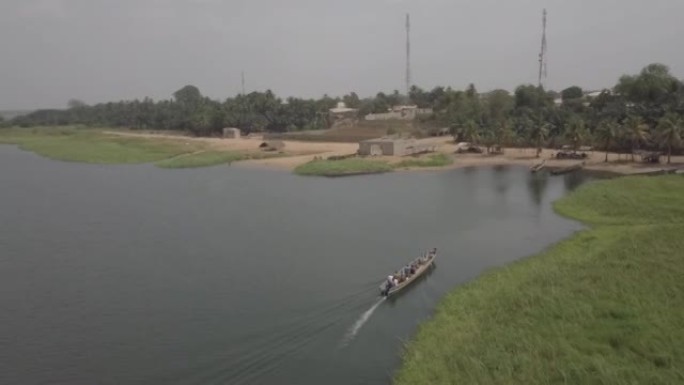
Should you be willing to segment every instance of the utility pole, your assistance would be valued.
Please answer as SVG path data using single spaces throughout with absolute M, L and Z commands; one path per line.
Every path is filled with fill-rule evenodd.
M 406 96 L 408 97 L 410 89 L 411 78 L 410 61 L 410 18 L 408 12 L 406 15 L 406 80 Z
M 245 82 L 244 71 L 242 71 L 241 76 L 241 85 L 242 95 L 245 95 Z
M 545 8 L 543 11 L 543 18 L 542 22 L 543 26 L 543 31 L 542 35 L 541 48 L 539 56 L 539 65 L 538 86 L 543 87 L 545 81 L 547 76 L 547 43 L 546 36 L 547 16 L 547 12 Z

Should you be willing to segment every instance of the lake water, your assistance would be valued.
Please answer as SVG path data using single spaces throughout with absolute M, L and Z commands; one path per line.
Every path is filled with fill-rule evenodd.
M 167 170 L 148 165 L 103 166 L 51 161 L 7 145 L 0 150 L 0 384 L 386 384 L 400 363 L 400 349 L 447 291 L 490 269 L 537 252 L 582 227 L 553 213 L 550 203 L 587 179 L 581 174 L 553 177 L 532 176 L 526 168 L 479 168 L 431 172 L 410 172 L 332 179 L 299 177 L 286 172 L 225 166 L 190 170 Z M 390 273 L 432 246 L 440 249 L 436 269 L 396 298 L 380 301 L 378 285 Z

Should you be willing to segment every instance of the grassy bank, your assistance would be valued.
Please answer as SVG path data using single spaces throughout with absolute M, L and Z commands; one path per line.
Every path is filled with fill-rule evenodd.
M 97 130 L 72 127 L 62 127 L 58 128 L 26 128 L 0 129 L 0 144 L 15 144 L 24 149 L 52 159 L 78 162 L 108 164 L 144 163 L 157 161 L 184 154 L 201 150 L 205 147 L 200 143 L 179 140 L 163 139 L 153 139 L 107 135 Z
M 440 153 L 432 155 L 426 158 L 422 158 L 410 159 L 402 161 L 394 165 L 395 168 L 419 168 L 442 167 L 447 166 L 453 164 L 453 158 L 445 154 Z
M 314 160 L 299 166 L 295 169 L 295 173 L 302 175 L 329 176 L 340 176 L 390 172 L 396 169 L 437 167 L 443 167 L 453 163 L 453 159 L 447 155 L 443 154 L 435 154 L 425 158 L 418 158 L 405 160 L 397 163 L 392 164 L 381 160 L 374 160 L 359 158 L 351 158 L 340 160 Z
M 684 221 L 684 178 L 680 176 L 628 177 L 589 184 L 556 203 L 556 209 L 563 214 L 583 221 L 592 227 L 538 255 L 488 274 L 450 293 L 438 306 L 433 318 L 423 325 L 405 352 L 403 365 L 394 378 L 396 384 L 663 384 L 684 383 Z
M 244 154 L 235 152 L 219 151 L 204 151 L 196 153 L 186 154 L 156 162 L 156 165 L 163 168 L 191 168 L 212 166 L 222 164 L 229 164 L 233 162 L 248 159 L 249 157 Z
M 294 172 L 300 175 L 315 176 L 340 176 L 364 174 L 379 173 L 392 171 L 392 166 L 386 162 L 377 160 L 371 160 L 356 158 L 350 158 L 341 160 L 314 160 L 301 165 L 295 168 Z
M 16 144 L 21 148 L 55 160 L 103 164 L 120 164 L 153 163 L 162 168 L 179 168 L 202 167 L 224 164 L 242 160 L 267 156 L 262 154 L 249 154 L 241 152 L 212 150 L 206 143 L 186 140 L 181 136 L 177 139 L 122 136 L 107 134 L 99 130 L 74 127 L 49 128 L 24 128 L 0 129 L 0 144 Z

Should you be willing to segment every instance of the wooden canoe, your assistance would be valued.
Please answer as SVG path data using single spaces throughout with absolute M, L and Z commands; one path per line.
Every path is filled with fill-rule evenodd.
M 560 175 L 580 170 L 584 167 L 585 162 L 566 167 L 552 170 L 551 173 L 553 175 Z
M 427 261 L 423 264 L 419 266 L 415 273 L 405 280 L 397 285 L 392 287 L 386 294 L 385 291 L 385 286 L 386 282 L 382 284 L 380 288 L 382 296 L 388 297 L 400 291 L 404 288 L 408 286 L 416 280 L 432 267 L 436 258 L 436 254 L 430 254 Z

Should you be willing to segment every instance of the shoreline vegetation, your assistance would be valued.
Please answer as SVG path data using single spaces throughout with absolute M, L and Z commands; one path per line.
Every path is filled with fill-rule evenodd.
M 451 134 L 460 142 L 470 142 L 487 148 L 527 146 L 537 148 L 566 146 L 576 149 L 587 146 L 623 153 L 641 151 L 658 152 L 670 161 L 671 155 L 681 154 L 684 125 L 684 83 L 663 63 L 651 63 L 642 68 L 638 74 L 622 74 L 611 89 L 587 90 L 572 85 L 562 90 L 552 90 L 530 84 L 520 84 L 512 93 L 501 88 L 480 92 L 473 83 L 463 90 L 440 86 L 427 91 L 413 84 L 404 95 L 397 90 L 387 94 L 382 91 L 371 97 L 361 98 L 354 92 L 338 97 L 324 96 L 318 99 L 281 98 L 270 90 L 238 94 L 223 100 L 205 97 L 195 85 L 186 85 L 174 92 L 171 99 L 155 100 L 149 98 L 90 104 L 72 98 L 65 109 L 41 109 L 0 122 L 3 127 L 19 126 L 23 127 L 54 126 L 74 124 L 142 130 L 155 129 L 171 132 L 188 132 L 200 137 L 221 136 L 225 128 L 237 128 L 243 133 L 267 133 L 283 139 L 317 140 L 328 131 L 337 131 L 335 135 L 327 135 L 330 141 L 354 141 L 376 138 L 379 129 L 385 135 L 405 133 L 420 137 Z
M 431 154 L 426 157 L 415 157 L 412 159 L 403 160 L 396 163 L 391 163 L 385 160 L 381 160 L 358 158 L 349 158 L 338 160 L 316 159 L 296 167 L 294 170 L 295 174 L 310 176 L 323 176 L 334 177 L 356 175 L 375 174 L 391 172 L 395 170 L 402 169 L 406 170 L 415 169 L 428 168 L 432 169 L 445 167 L 453 164 L 453 158 L 443 153 Z
M 319 142 L 305 141 L 282 141 L 284 148 L 276 151 L 262 151 L 259 147 L 264 138 L 257 136 L 239 139 L 204 138 L 124 130 L 112 130 L 71 126 L 15 128 L 0 128 L 0 144 L 14 144 L 25 150 L 56 160 L 102 164 L 128 164 L 151 163 L 164 168 L 184 168 L 239 164 L 288 170 L 301 175 L 334 176 L 345 176 L 408 170 L 429 170 L 481 166 L 521 165 L 529 167 L 544 159 L 548 169 L 553 170 L 578 164 L 579 160 L 553 159 L 554 150 L 542 149 L 538 159 L 534 148 L 505 148 L 500 155 L 476 154 L 456 154 L 457 144 L 449 137 L 438 137 L 422 139 L 437 148 L 437 152 L 405 157 L 382 156 L 376 157 L 359 157 L 353 156 L 359 146 L 355 143 Z M 672 156 L 672 165 L 631 162 L 627 156 L 609 152 L 607 163 L 603 152 L 591 152 L 583 161 L 585 170 L 619 174 L 651 173 L 669 169 L 684 168 L 684 156 Z
M 71 127 L 57 127 L 53 128 L 22 128 L 0 129 L 0 144 L 18 145 L 22 149 L 55 160 L 100 164 L 135 164 L 152 163 L 161 168 L 185 168 L 204 167 L 225 164 L 252 159 L 264 159 L 278 155 L 263 154 L 255 152 L 229 151 L 217 149 L 209 144 L 180 136 L 176 137 L 145 137 L 114 134 L 94 129 Z
M 323 176 L 334 177 L 356 175 L 373 174 L 384 173 L 392 171 L 393 167 L 385 161 L 354 158 L 348 158 L 340 160 L 313 160 L 296 167 L 294 171 L 297 175 L 312 176 Z
M 442 299 L 430 320 L 426 321 L 405 348 L 402 366 L 395 375 L 394 384 L 496 384 L 505 383 L 538 384 L 571 383 L 576 384 L 681 383 L 684 379 L 681 369 L 684 365 L 684 279 L 684 236 L 684 176 L 672 175 L 655 177 L 631 176 L 590 183 L 554 203 L 554 207 L 560 214 L 583 222 L 590 227 L 541 253 L 488 273 L 454 290 Z

